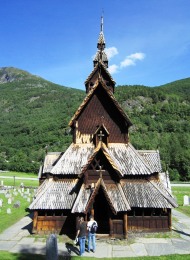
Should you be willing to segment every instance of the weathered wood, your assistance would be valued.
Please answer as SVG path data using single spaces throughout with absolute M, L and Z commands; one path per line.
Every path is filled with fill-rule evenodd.
M 167 209 L 168 213 L 168 224 L 169 230 L 172 230 L 172 220 L 171 209 Z
M 37 228 L 37 221 L 38 215 L 38 211 L 34 211 L 33 224 L 33 231 L 36 232 Z
M 144 216 L 146 217 L 140 216 L 128 216 L 128 230 L 137 231 L 158 231 L 169 230 L 168 221 L 168 216 Z
M 113 237 L 114 236 L 113 223 L 113 219 L 112 221 L 111 217 L 109 217 L 109 226 L 110 232 L 109 233 L 110 237 Z
M 98 125 L 99 127 L 102 123 L 106 125 L 106 127 L 110 134 L 109 137 L 109 142 L 114 143 L 128 143 L 128 127 L 123 123 L 123 118 L 119 112 L 110 100 L 108 100 L 107 95 L 103 89 L 101 93 L 97 92 L 91 99 L 88 103 L 86 109 L 80 115 L 78 119 L 78 124 L 76 130 L 78 138 L 76 136 L 76 143 L 83 143 L 90 142 L 90 139 L 92 139 L 93 135 L 96 131 Z M 106 107 L 110 110 L 105 109 L 104 103 L 106 99 L 107 106 Z M 121 131 L 122 128 L 122 133 Z
M 127 238 L 128 226 L 128 218 L 127 213 L 124 213 L 123 220 L 124 235 L 125 240 Z

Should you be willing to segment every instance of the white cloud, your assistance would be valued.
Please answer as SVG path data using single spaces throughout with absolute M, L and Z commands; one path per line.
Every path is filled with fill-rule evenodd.
M 119 66 L 115 64 L 114 64 L 110 66 L 109 67 L 108 69 L 109 73 L 114 74 L 118 72 Z
M 118 52 L 118 51 L 116 47 L 111 47 L 109 48 L 105 48 L 105 51 L 107 55 L 108 59 L 110 59 L 119 53 Z
M 121 68 L 129 66 L 135 65 L 135 61 L 129 58 L 126 58 L 125 60 L 120 63 L 120 66 Z
M 136 53 L 129 55 L 128 58 L 135 60 L 143 60 L 145 58 L 145 54 L 143 53 Z
M 132 54 L 126 57 L 120 64 L 120 66 L 121 68 L 129 66 L 134 66 L 136 65 L 136 61 L 139 60 L 143 60 L 145 58 L 145 54 L 143 53 L 135 53 L 133 54 Z

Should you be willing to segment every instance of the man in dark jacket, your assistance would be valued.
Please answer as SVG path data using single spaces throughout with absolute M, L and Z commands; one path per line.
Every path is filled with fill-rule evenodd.
M 86 222 L 85 222 L 83 217 L 82 216 L 79 220 L 79 222 L 77 230 L 77 236 L 75 237 L 78 237 L 80 250 L 80 256 L 82 256 L 82 255 L 85 251 L 85 247 L 86 235 L 87 227 Z

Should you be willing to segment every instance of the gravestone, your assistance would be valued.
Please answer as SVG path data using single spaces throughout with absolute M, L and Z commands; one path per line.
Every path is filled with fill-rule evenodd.
M 30 202 L 31 200 L 29 196 L 27 199 L 27 202 Z
M 189 198 L 186 194 L 183 198 L 183 206 L 189 206 Z
M 3 204 L 3 200 L 1 198 L 0 200 L 0 206 L 1 208 Z
M 20 201 L 16 201 L 13 206 L 15 208 L 20 208 Z
M 47 239 L 46 244 L 46 260 L 58 260 L 58 253 L 57 238 L 55 234 L 51 234 Z
M 5 185 L 4 184 L 3 180 L 1 180 L 1 186 Z
M 8 198 L 8 204 L 11 204 L 12 203 L 12 199 L 10 198 Z
M 9 208 L 7 208 L 7 214 L 11 214 L 11 209 Z

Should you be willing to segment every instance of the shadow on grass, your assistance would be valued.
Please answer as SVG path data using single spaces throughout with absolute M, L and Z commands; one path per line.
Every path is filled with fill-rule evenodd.
M 38 248 L 34 247 L 30 247 L 30 248 L 26 246 L 21 246 L 19 252 L 19 253 L 12 254 L 16 256 L 17 257 L 13 259 L 22 260 L 42 260 L 46 259 L 46 248 L 45 246 L 39 250 Z M 67 251 L 62 251 L 60 255 L 60 252 L 58 258 L 60 260 L 64 259 L 65 260 L 69 260 L 72 258 L 71 253 L 72 252 L 76 253 L 78 256 L 79 252 L 78 249 L 73 246 L 72 244 L 69 244 L 65 247 L 67 247 Z
M 72 244 L 70 243 L 66 243 L 65 245 L 67 249 L 69 254 L 71 254 L 71 252 L 76 253 L 74 254 L 79 255 L 79 253 L 80 253 L 78 248 Z

